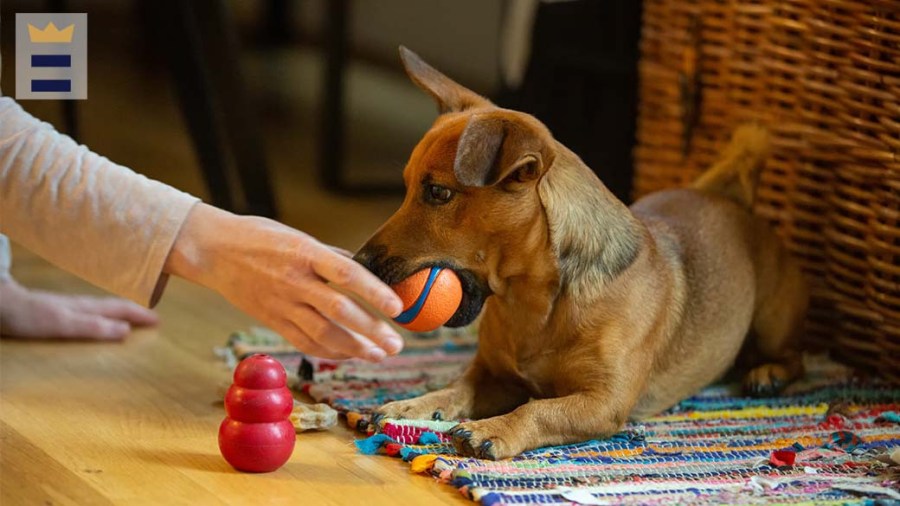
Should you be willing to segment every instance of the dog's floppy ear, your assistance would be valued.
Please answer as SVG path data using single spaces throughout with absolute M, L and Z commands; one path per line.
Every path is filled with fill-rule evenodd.
M 474 107 L 491 105 L 490 101 L 457 83 L 435 69 L 423 60 L 415 53 L 401 45 L 399 51 L 405 70 L 414 83 L 433 97 L 437 103 L 441 114 L 449 112 L 459 112 Z
M 489 186 L 508 179 L 518 182 L 526 182 L 539 178 L 552 163 L 554 156 L 551 134 L 537 122 L 501 113 L 472 114 L 459 140 L 454 167 L 455 176 L 460 183 L 469 186 Z

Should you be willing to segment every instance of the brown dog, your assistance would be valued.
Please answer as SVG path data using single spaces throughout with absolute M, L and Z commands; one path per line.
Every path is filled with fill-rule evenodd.
M 627 419 L 651 415 L 669 407 L 723 375 L 731 367 L 742 350 L 757 357 L 744 383 L 753 394 L 774 393 L 803 372 L 797 345 L 808 301 L 802 274 L 767 224 L 750 213 L 757 173 L 766 152 L 767 134 L 759 127 L 740 128 L 720 161 L 689 189 L 662 191 L 642 199 L 629 208 L 615 198 L 575 154 L 553 139 L 547 128 L 530 115 L 500 108 L 433 69 L 413 53 L 401 47 L 401 57 L 412 80 L 436 99 L 442 113 L 412 153 L 403 175 L 408 191 L 402 206 L 355 257 L 389 284 L 425 267 L 439 264 L 455 269 L 464 284 L 462 307 L 447 325 L 457 326 L 471 323 L 484 306 L 477 357 L 462 376 L 446 388 L 415 399 L 387 404 L 377 414 L 394 418 L 474 419 L 451 430 L 457 449 L 464 454 L 493 459 L 507 458 L 532 448 L 570 443 L 615 434 Z

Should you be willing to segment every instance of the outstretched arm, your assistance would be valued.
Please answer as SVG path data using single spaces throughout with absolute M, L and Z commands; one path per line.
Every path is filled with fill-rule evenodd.
M 0 96 L 0 231 L 60 267 L 114 293 L 152 307 L 160 296 L 170 273 L 218 291 L 233 304 L 285 336 L 299 349 L 319 356 L 337 358 L 358 357 L 376 360 L 399 351 L 403 342 L 397 333 L 345 293 L 353 293 L 381 312 L 395 317 L 402 309 L 400 299 L 377 278 L 346 255 L 301 232 L 268 219 L 235 215 L 199 202 L 197 198 L 137 174 L 94 153 L 26 113 L 12 99 Z

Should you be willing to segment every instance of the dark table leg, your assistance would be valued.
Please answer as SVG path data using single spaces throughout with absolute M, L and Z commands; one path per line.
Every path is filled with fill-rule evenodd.
M 293 40 L 294 36 L 294 0 L 268 0 L 265 4 L 264 22 L 265 32 L 261 38 L 265 44 L 280 45 L 286 44 Z
M 228 210 L 235 210 L 234 199 L 227 176 L 228 161 L 220 145 L 221 129 L 216 118 L 216 107 L 215 100 L 210 90 L 212 86 L 201 48 L 200 36 L 195 27 L 195 16 L 189 3 L 167 0 L 167 10 L 162 19 L 168 19 L 168 30 L 158 32 L 163 38 L 174 79 L 175 87 L 188 130 L 192 138 L 198 159 L 213 205 Z
M 347 61 L 348 24 L 350 4 L 350 0 L 328 0 L 326 4 L 325 23 L 323 91 L 324 95 L 320 112 L 321 137 L 319 143 L 319 179 L 326 189 L 343 194 L 369 196 L 388 194 L 403 194 L 404 188 L 399 184 L 380 184 L 370 183 L 350 184 L 344 179 L 345 119 L 345 72 Z
M 276 212 L 258 120 L 253 114 L 240 74 L 240 58 L 234 26 L 221 0 L 160 0 L 157 5 L 164 8 L 166 19 L 170 22 L 169 30 L 160 31 L 168 50 L 176 87 L 188 127 L 195 144 L 202 169 L 214 204 L 220 207 L 266 216 L 275 216 Z M 237 209 L 234 203 L 237 196 L 229 179 L 228 166 L 232 160 L 245 203 L 242 209 Z
M 321 123 L 320 158 L 320 178 L 323 185 L 330 190 L 340 190 L 342 185 L 342 176 L 344 141 L 344 113 L 345 75 L 347 36 L 348 0 L 331 0 L 326 3 L 325 61 L 324 65 L 323 100 L 320 119 Z
M 238 177 L 244 196 L 247 213 L 275 218 L 277 213 L 259 120 L 252 108 L 250 98 L 244 85 L 240 69 L 240 51 L 234 22 L 223 0 L 192 0 L 195 7 L 204 44 L 205 54 L 218 97 L 224 129 L 226 145 L 231 148 Z

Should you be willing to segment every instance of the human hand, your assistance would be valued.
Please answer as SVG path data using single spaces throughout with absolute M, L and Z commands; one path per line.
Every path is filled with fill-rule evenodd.
M 201 203 L 192 209 L 175 242 L 164 270 L 217 291 L 234 305 L 280 334 L 300 350 L 315 356 L 338 359 L 355 357 L 377 361 L 402 350 L 402 338 L 390 325 L 370 313 L 341 290 L 354 294 L 378 310 L 392 317 L 400 314 L 403 304 L 394 292 L 366 269 L 351 259 L 349 253 L 326 245 L 308 235 L 269 219 L 235 215 Z
M 156 325 L 159 321 L 156 313 L 127 300 L 111 297 L 72 296 L 28 289 L 11 279 L 0 283 L 0 332 L 3 336 L 27 339 L 69 339 L 120 340 L 129 334 L 131 328 Z

